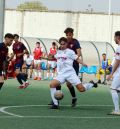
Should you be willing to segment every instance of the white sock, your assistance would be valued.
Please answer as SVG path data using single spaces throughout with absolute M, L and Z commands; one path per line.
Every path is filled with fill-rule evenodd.
M 28 78 L 30 78 L 30 69 L 28 69 Z
M 49 76 L 49 72 L 47 72 L 47 79 Z
M 58 101 L 55 99 L 54 95 L 56 91 L 56 88 L 50 88 L 51 96 L 52 99 L 54 104 L 57 105 L 58 105 Z
M 34 74 L 36 78 L 38 76 L 37 71 L 38 70 L 34 69 Z
M 119 111 L 119 98 L 118 94 L 116 90 L 111 90 L 112 99 L 114 104 L 115 110 L 115 111 Z
M 38 71 L 39 76 L 41 79 L 41 71 Z
M 52 72 L 51 75 L 52 79 L 54 75 Z
M 93 84 L 91 83 L 85 83 L 87 84 L 83 84 L 83 85 L 86 91 L 87 90 L 88 90 L 92 88 L 93 86 Z

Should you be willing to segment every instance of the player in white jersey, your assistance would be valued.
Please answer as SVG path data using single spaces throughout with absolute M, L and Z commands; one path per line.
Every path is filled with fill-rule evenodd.
M 57 58 L 57 74 L 58 74 L 50 84 L 51 97 L 54 104 L 50 107 L 53 109 L 57 109 L 59 108 L 58 103 L 59 102 L 55 99 L 54 94 L 56 91 L 56 87 L 57 87 L 61 84 L 65 83 L 66 82 L 71 83 L 71 84 L 76 86 L 77 89 L 81 92 L 83 92 L 92 88 L 93 87 L 97 87 L 97 83 L 94 83 L 93 81 L 90 83 L 85 84 L 83 85 L 80 80 L 76 74 L 76 73 L 73 67 L 73 61 L 76 60 L 83 65 L 85 65 L 78 57 L 73 50 L 68 49 L 67 46 L 67 39 L 63 37 L 59 39 L 60 46 L 60 50 L 58 50 L 56 55 L 55 56 L 56 60 Z
M 120 87 L 120 31 L 116 31 L 118 32 L 115 32 L 114 41 L 115 39 L 116 44 L 118 44 L 118 46 L 115 53 L 115 58 L 114 60 L 112 72 L 107 78 L 108 82 L 111 78 L 113 78 L 111 88 L 110 86 L 112 98 L 114 105 L 115 108 L 114 111 L 111 112 L 110 115 L 120 115 L 119 102 Z
M 24 57 L 24 63 L 25 71 L 28 75 L 28 78 L 32 78 L 33 68 L 34 64 L 34 60 L 33 56 L 28 53 L 30 52 L 26 53 L 26 55 Z

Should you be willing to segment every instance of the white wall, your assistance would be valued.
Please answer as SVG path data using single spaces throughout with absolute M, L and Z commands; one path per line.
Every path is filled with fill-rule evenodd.
M 49 38 L 58 39 L 62 36 L 64 36 L 64 33 L 63 33 L 66 27 L 73 27 L 75 30 L 75 37 L 83 41 L 96 41 L 109 42 L 110 40 L 110 35 L 112 38 L 112 44 L 114 44 L 113 38 L 114 36 L 114 32 L 118 30 L 120 30 L 120 15 L 112 15 L 111 17 L 111 21 L 109 24 L 109 19 L 108 15 L 102 14 L 87 14 L 81 13 L 61 12 L 33 12 L 29 11 L 21 12 L 14 10 L 6 10 L 5 21 L 5 33 L 9 32 L 13 33 L 17 33 L 25 37 L 30 37 Z M 113 32 L 110 32 L 110 26 L 112 30 L 111 31 Z

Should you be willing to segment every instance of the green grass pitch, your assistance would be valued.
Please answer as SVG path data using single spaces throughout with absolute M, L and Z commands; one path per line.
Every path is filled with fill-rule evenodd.
M 60 101 L 60 105 L 61 105 L 59 110 L 51 110 L 47 104 L 51 101 L 49 87 L 49 82 L 43 81 L 30 81 L 31 85 L 26 89 L 21 89 L 23 90 L 18 89 L 19 84 L 18 84 L 16 80 L 11 79 L 6 81 L 4 86 L 0 93 L 0 129 L 119 129 L 120 127 L 120 117 L 118 116 L 110 116 L 106 114 L 110 112 L 111 112 L 113 108 L 113 105 L 111 97 L 108 86 L 100 85 L 99 88 L 90 90 L 85 93 L 80 93 L 76 90 L 78 100 L 77 104 L 78 105 L 74 108 L 71 107 L 71 97 L 69 92 L 66 86 L 64 85 L 63 84 L 62 88 L 64 95 L 64 99 Z

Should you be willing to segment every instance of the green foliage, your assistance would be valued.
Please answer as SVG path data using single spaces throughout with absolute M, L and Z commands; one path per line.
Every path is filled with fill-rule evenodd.
M 48 8 L 44 6 L 41 2 L 35 1 L 31 2 L 26 2 L 22 4 L 21 3 L 18 7 L 17 5 L 17 10 L 24 11 L 24 10 L 28 10 L 41 11 L 47 11 L 48 9 Z

